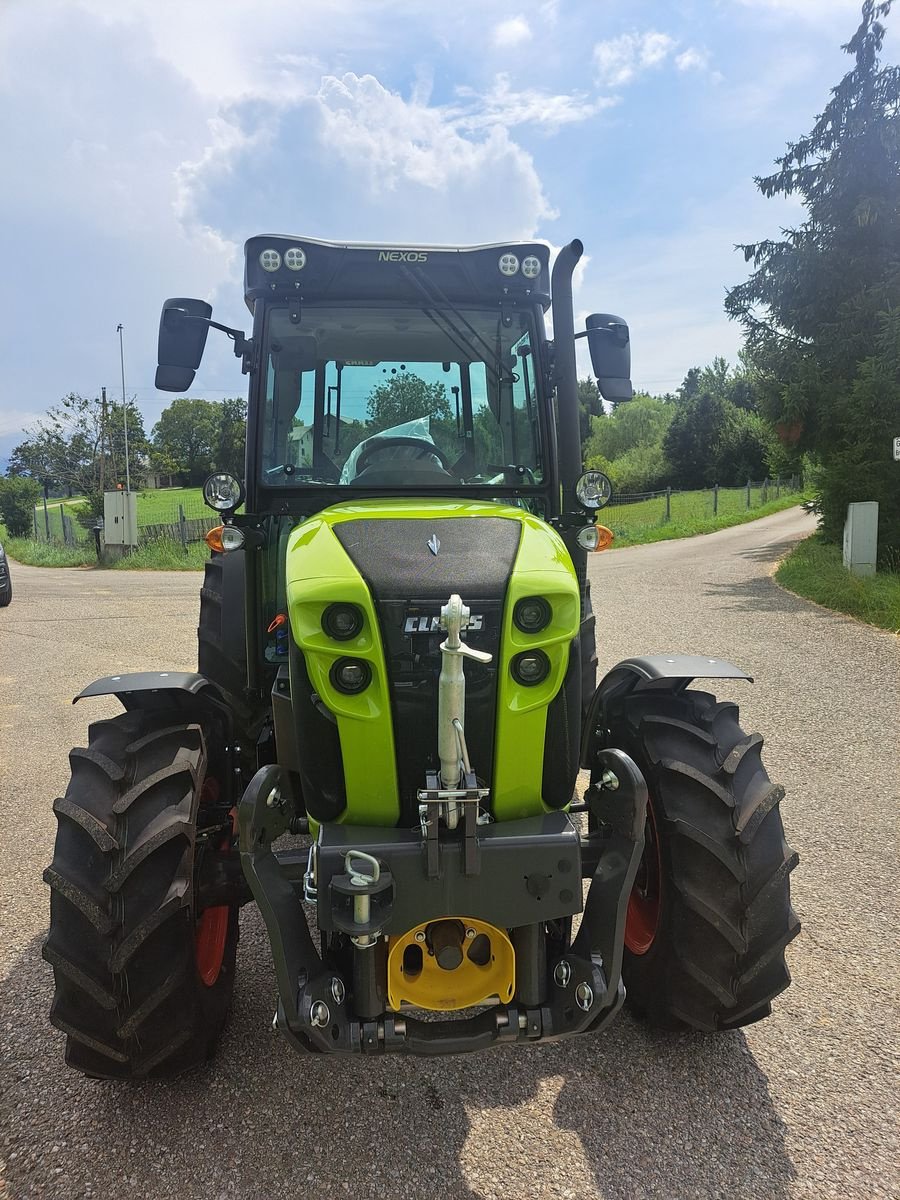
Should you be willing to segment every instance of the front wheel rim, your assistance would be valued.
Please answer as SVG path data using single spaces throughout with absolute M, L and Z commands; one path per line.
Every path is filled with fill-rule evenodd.
M 197 921 L 195 927 L 195 955 L 197 970 L 202 983 L 207 987 L 212 987 L 218 979 L 222 969 L 228 937 L 230 914 L 229 906 L 221 905 L 205 909 Z M 201 807 L 205 804 L 215 804 L 220 792 L 218 781 L 211 777 L 206 777 L 201 792 Z M 226 833 L 222 845 L 222 850 L 230 846 L 233 830 Z M 235 817 L 232 810 L 232 824 Z
M 652 808 L 648 801 L 644 846 L 636 877 L 628 902 L 624 938 L 626 948 L 633 954 L 639 956 L 646 954 L 651 948 L 655 940 L 660 922 L 661 908 L 661 866 L 659 842 Z

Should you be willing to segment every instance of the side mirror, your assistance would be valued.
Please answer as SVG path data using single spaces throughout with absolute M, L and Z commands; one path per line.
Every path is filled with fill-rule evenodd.
M 186 298 L 173 298 L 165 301 L 161 314 L 158 343 L 158 365 L 155 378 L 155 388 L 172 392 L 184 392 L 192 384 L 201 361 L 208 335 L 212 306 L 202 300 Z
M 630 377 L 630 338 L 627 324 L 622 318 L 609 314 L 591 314 L 586 318 L 587 336 L 593 369 L 602 397 L 611 402 L 627 401 L 633 398 L 633 390 Z

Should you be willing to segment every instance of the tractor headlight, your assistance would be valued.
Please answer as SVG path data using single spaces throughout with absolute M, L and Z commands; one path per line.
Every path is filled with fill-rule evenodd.
M 268 272 L 275 272 L 281 267 L 281 256 L 278 250 L 273 248 L 267 248 L 262 251 L 259 256 L 259 261 L 262 268 Z
M 516 603 L 513 613 L 513 621 L 517 628 L 524 633 L 535 633 L 545 628 L 551 620 L 552 613 L 549 603 L 542 597 L 535 596 L 522 599 Z
M 576 537 L 578 544 L 584 549 L 590 552 L 596 551 L 600 542 L 600 533 L 597 525 L 587 525 L 578 530 Z
M 501 274 L 510 277 L 515 275 L 519 269 L 519 261 L 516 255 L 508 252 L 502 255 L 499 260 L 498 265 Z
M 542 650 L 534 650 L 521 653 L 513 658 L 511 665 L 512 673 L 517 682 L 526 686 L 533 686 L 542 682 L 548 675 L 550 671 L 550 660 Z
M 325 632 L 333 639 L 339 641 L 346 641 L 355 638 L 362 629 L 363 619 L 361 611 L 355 605 L 343 603 L 330 604 L 324 611 L 322 618 L 322 625 Z
M 522 262 L 521 269 L 522 275 L 529 279 L 535 279 L 541 272 L 541 262 L 535 255 L 529 255 L 524 258 Z
M 575 486 L 576 496 L 584 508 L 597 510 L 607 505 L 612 497 L 612 484 L 607 475 L 599 471 L 587 471 L 580 476 Z
M 284 264 L 289 270 L 296 271 L 302 270 L 306 264 L 306 255 L 304 250 L 299 247 L 289 247 L 284 254 Z
M 356 694 L 364 690 L 371 681 L 372 675 L 371 667 L 363 660 L 348 658 L 341 658 L 331 667 L 330 678 L 333 685 L 337 690 L 346 694 Z
M 222 530 L 221 535 L 221 542 L 223 551 L 226 552 L 237 550 L 243 547 L 245 540 L 244 532 L 239 528 L 233 525 L 225 525 Z
M 215 510 L 222 512 L 235 509 L 241 504 L 244 498 L 244 489 L 241 482 L 233 476 L 227 473 L 217 473 L 208 477 L 203 486 L 203 497 L 206 504 Z

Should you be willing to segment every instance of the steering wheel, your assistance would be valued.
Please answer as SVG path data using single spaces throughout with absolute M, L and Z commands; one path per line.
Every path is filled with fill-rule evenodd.
M 369 445 L 361 451 L 356 463 L 354 478 L 358 477 L 366 469 L 372 456 L 388 447 L 397 446 L 417 447 L 421 453 L 412 456 L 412 461 L 431 456 L 436 457 L 445 471 L 450 474 L 450 461 L 448 456 L 438 447 L 432 443 L 424 443 L 422 439 L 408 436 L 379 437 L 375 436 L 370 441 Z

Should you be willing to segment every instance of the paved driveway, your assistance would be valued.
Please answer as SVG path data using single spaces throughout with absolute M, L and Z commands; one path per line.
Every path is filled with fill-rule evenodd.
M 896 849 L 900 691 L 900 641 L 783 593 L 769 579 L 774 561 L 813 524 L 799 509 L 791 511 L 706 537 L 597 555 L 591 563 L 602 667 L 641 651 L 697 650 L 732 659 L 757 677 L 756 684 L 719 689 L 742 702 L 745 726 L 765 733 L 769 771 L 789 792 L 783 810 L 789 838 L 801 854 L 793 895 L 805 929 L 788 951 L 795 980 L 769 1021 L 716 1037 L 655 1034 L 624 1015 L 603 1034 L 571 1042 L 447 1060 L 386 1059 L 348 1062 L 299 1057 L 269 1028 L 276 990 L 264 930 L 255 909 L 243 910 L 235 1010 L 215 1065 L 173 1083 L 126 1087 L 82 1079 L 62 1067 L 63 1039 L 46 1022 L 53 980 L 39 953 L 49 902 L 39 874 L 50 858 L 55 823 L 49 804 L 67 786 L 66 748 L 84 742 L 87 721 L 117 711 L 115 701 L 68 702 L 81 685 L 97 675 L 158 667 L 193 668 L 198 577 L 184 574 L 45 570 L 14 566 L 16 596 L 0 617 L 0 1147 L 10 1197 L 357 1197 L 756 1197 L 897 1196 L 898 987 Z

